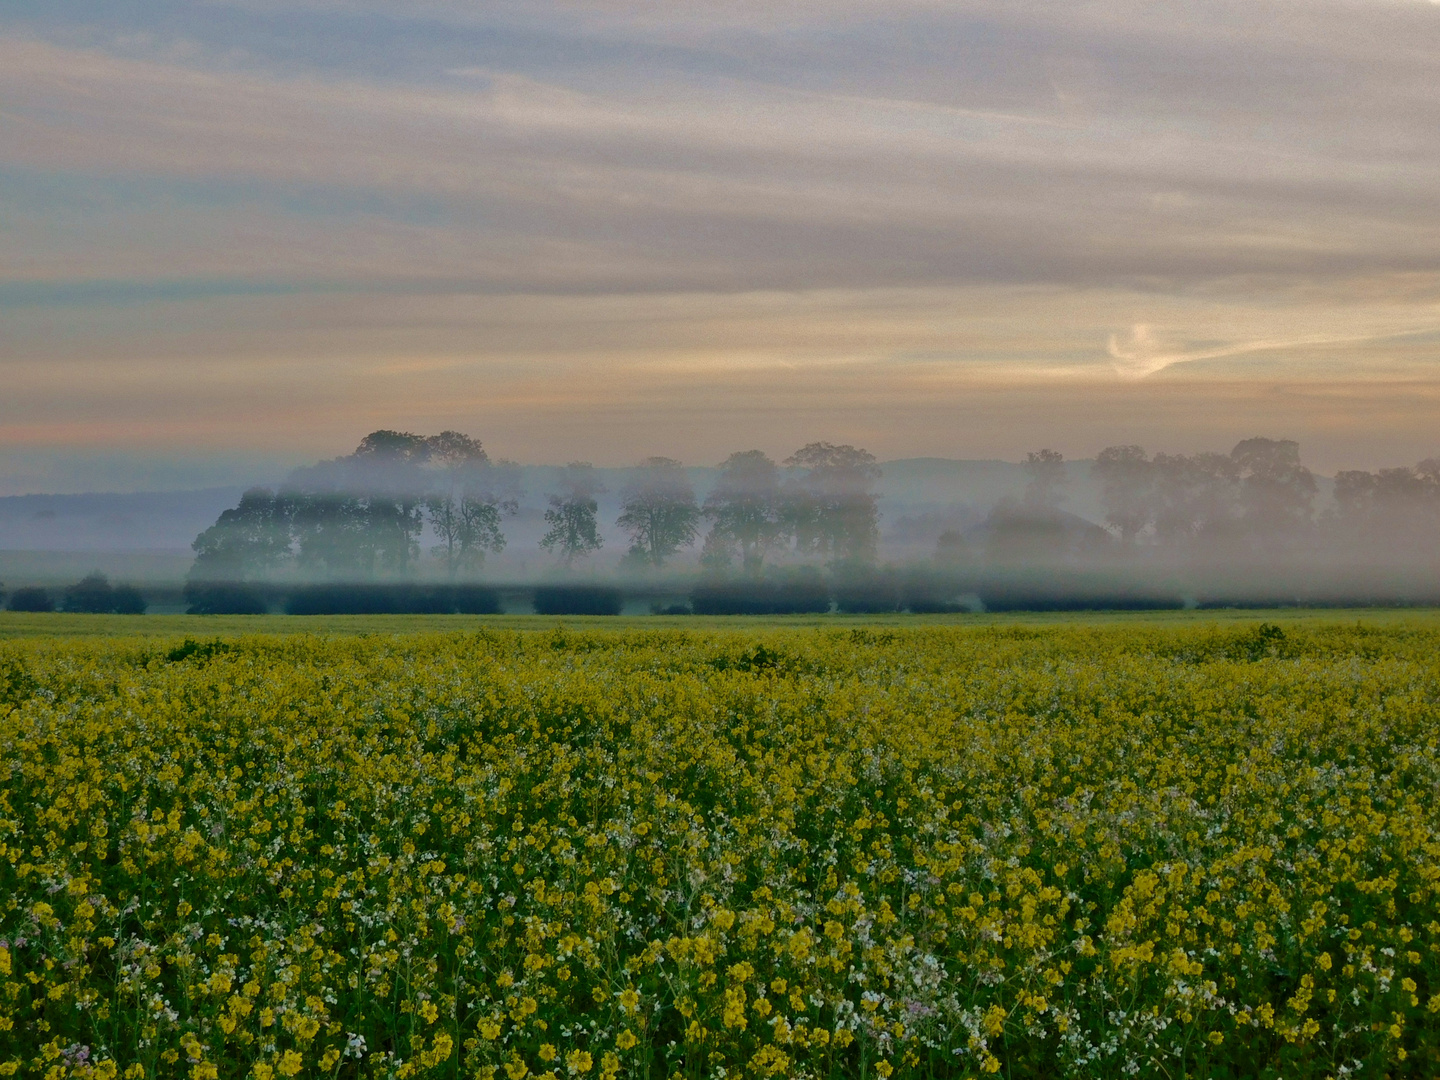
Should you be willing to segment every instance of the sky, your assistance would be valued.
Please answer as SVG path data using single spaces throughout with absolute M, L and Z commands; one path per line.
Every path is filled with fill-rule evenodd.
M 1440 8 L 1429 0 L 1091 0 L 735 0 L 731 2 L 506 0 L 0 0 L 0 492 L 174 488 L 245 482 L 348 451 L 372 428 L 468 431 L 496 455 L 533 463 L 627 464 L 652 453 L 704 465 L 753 446 L 782 457 L 812 439 L 858 443 L 882 457 L 1017 458 L 1044 445 L 1077 459 L 1122 442 L 1170 452 L 1225 449 L 1249 435 L 1296 439 L 1319 472 L 1410 463 L 1440 453 Z

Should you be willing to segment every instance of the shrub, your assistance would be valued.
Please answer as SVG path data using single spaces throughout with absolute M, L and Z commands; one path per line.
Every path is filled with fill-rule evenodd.
M 199 642 L 187 637 L 181 645 L 168 651 L 165 657 L 168 662 L 176 663 L 191 659 L 202 662 L 212 657 L 233 651 L 234 645 L 217 639 L 209 642 Z
M 142 595 L 133 587 L 126 585 L 113 588 L 104 574 L 97 571 L 88 575 L 80 581 L 65 590 L 62 610 L 69 613 L 110 614 L 143 614 L 148 606 Z
M 62 610 L 71 613 L 108 613 L 112 610 L 113 590 L 104 574 L 96 572 L 87 576 L 77 583 L 66 588 L 62 603 Z
M 792 578 L 776 581 L 737 581 L 713 582 L 700 585 L 692 593 L 691 604 L 695 614 L 708 615 L 768 615 L 825 613 L 831 608 L 829 590 L 818 575 L 798 575 Z
M 385 614 L 495 614 L 500 612 L 499 595 L 491 588 L 467 585 L 427 587 L 389 584 L 330 584 L 299 588 L 290 594 L 285 605 L 286 614 L 298 615 Z
M 128 585 L 119 585 L 112 590 L 111 601 L 111 611 L 117 614 L 144 614 L 148 608 L 148 604 L 141 593 L 133 587 Z
M 448 594 L 452 610 L 459 614 L 482 615 L 498 614 L 502 611 L 499 594 L 493 589 L 478 585 L 458 585 L 448 587 Z
M 393 591 L 382 586 L 342 585 L 311 586 L 298 589 L 289 596 L 285 605 L 285 613 L 293 615 L 382 614 L 396 613 L 396 606 Z
M 536 587 L 532 604 L 536 613 L 542 615 L 619 615 L 623 600 L 620 590 L 612 587 L 593 585 L 554 585 Z
M 269 609 L 262 594 L 253 587 L 237 583 L 213 583 L 191 582 L 185 586 L 184 593 L 188 614 L 211 615 L 240 615 L 265 614 Z
M 1121 592 L 1098 592 L 1013 588 L 981 590 L 980 597 L 986 610 L 996 612 L 1022 611 L 1137 611 L 1181 609 L 1184 605 L 1180 599 L 1173 597 L 1128 594 Z
M 46 589 L 39 587 L 22 587 L 11 594 L 8 606 L 9 610 L 19 612 L 52 612 L 56 609 L 54 602 Z
M 875 614 L 896 612 L 900 606 L 900 593 L 896 581 L 888 575 L 876 575 L 872 577 L 843 581 L 836 587 L 836 607 L 840 612 L 858 614 Z

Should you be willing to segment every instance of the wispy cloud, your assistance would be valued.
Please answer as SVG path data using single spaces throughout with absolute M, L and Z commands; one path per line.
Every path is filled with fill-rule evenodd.
M 1108 337 L 1107 350 L 1117 374 L 1130 379 L 1143 378 L 1179 364 L 1317 347 L 1368 344 L 1440 332 L 1440 322 L 1429 325 L 1394 331 L 1349 334 L 1321 333 L 1275 338 L 1251 339 L 1195 348 L 1162 339 L 1151 324 L 1135 322 L 1124 335 L 1113 333 Z
M 1245 414 L 1232 397 L 1263 377 L 1324 385 L 1419 385 L 1436 378 L 1434 351 L 1420 331 L 1440 324 L 1440 48 L 1435 4 L 1292 0 L 1056 5 L 1042 0 L 686 2 L 277 0 L 77 2 L 0 14 L 0 367 L 7 375 L 0 441 L 108 414 L 107 438 L 163 429 L 165 410 L 200 416 L 243 443 L 303 422 L 349 432 L 390 410 L 456 424 L 514 422 L 515 439 L 560 415 L 575 433 L 585 409 L 711 426 L 717 446 L 776 404 L 862 430 L 856 401 L 909 402 L 930 427 L 896 419 L 896 431 L 938 453 L 971 394 L 1002 421 L 967 415 L 968 432 L 1083 427 L 1045 386 L 1142 397 L 1185 378 L 1193 401 L 1229 401 L 1210 423 Z M 1429 429 L 1397 403 L 1404 436 L 1420 449 Z

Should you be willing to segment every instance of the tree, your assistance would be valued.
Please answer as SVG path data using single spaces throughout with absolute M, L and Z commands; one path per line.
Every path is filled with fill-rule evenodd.
M 1239 465 L 1225 454 L 1206 452 L 1191 456 L 1157 453 L 1152 462 L 1154 478 L 1153 517 L 1157 538 L 1161 544 L 1176 547 L 1202 540 L 1212 544 L 1226 539 L 1233 533 L 1238 513 Z
M 112 609 L 112 588 L 105 575 L 97 571 L 88 575 L 77 583 L 66 588 L 64 592 L 62 610 L 69 613 L 110 613 Z
M 47 590 L 41 587 L 32 586 L 17 589 L 12 593 L 9 599 L 8 609 L 17 612 L 46 613 L 54 611 L 55 605 Z
M 265 576 L 283 563 L 291 551 L 290 523 L 286 506 L 267 488 L 253 488 L 243 494 L 237 507 L 223 511 L 215 524 L 200 534 L 191 545 L 197 556 L 189 575 L 191 580 L 238 582 Z
M 308 576 L 319 575 L 337 579 L 369 577 L 374 569 L 373 549 L 367 542 L 368 518 L 365 499 L 342 491 L 289 491 L 281 493 L 289 507 L 289 518 L 296 547 L 296 564 Z
M 440 541 L 435 550 L 443 556 L 448 576 L 454 577 L 461 569 L 479 569 L 486 553 L 503 551 L 505 540 L 500 525 L 502 511 L 514 514 L 518 508 L 518 491 L 497 480 L 499 473 L 478 441 L 455 431 L 446 431 L 429 438 L 429 461 L 439 467 L 439 487 L 425 499 L 428 518 Z
M 382 429 L 373 432 L 364 437 L 352 455 L 354 461 L 368 468 L 391 468 L 423 465 L 428 461 L 437 444 L 444 446 L 448 438 L 459 435 L 454 432 L 445 432 L 435 437 L 426 437 L 407 432 Z
M 832 565 L 869 563 L 874 560 L 878 543 L 878 507 L 872 484 L 882 476 L 873 454 L 852 446 L 818 442 L 807 444 L 784 462 L 789 467 L 805 470 L 785 490 L 784 521 L 795 541 L 797 551 L 827 556 Z
M 114 587 L 112 591 L 111 610 L 117 614 L 144 614 L 148 608 L 148 604 L 141 593 L 131 585 L 122 584 Z
M 539 545 L 547 551 L 558 551 L 565 566 L 569 569 L 574 560 L 602 547 L 604 543 L 599 536 L 597 519 L 598 505 L 594 497 L 605 490 L 590 463 L 574 462 L 564 467 L 559 476 L 560 492 L 549 496 L 550 507 L 545 513 L 545 521 L 550 527 Z
M 143 614 L 148 606 L 138 590 L 128 585 L 112 587 L 104 574 L 95 571 L 65 590 L 63 608 L 65 612 L 108 614 Z
M 418 556 L 424 525 L 424 500 L 427 484 L 424 468 L 433 453 L 430 439 L 412 433 L 381 429 L 366 435 L 352 454 L 294 472 L 282 496 L 292 507 L 291 521 L 299 565 L 312 571 L 321 569 L 332 578 L 368 578 L 377 574 L 404 575 Z
M 705 501 L 703 514 L 712 521 L 702 558 L 709 566 L 728 566 L 737 548 L 744 573 L 752 577 L 762 575 L 765 557 L 781 538 L 779 470 L 776 463 L 760 450 L 732 453 L 721 465 L 716 485 Z
M 361 498 L 357 507 L 361 534 L 359 548 L 362 564 L 367 574 L 378 571 L 395 575 L 404 574 L 419 554 L 424 522 L 423 507 L 426 482 L 421 469 L 432 457 L 432 440 L 407 432 L 379 430 L 366 435 L 351 456 L 353 471 L 359 481 L 354 490 Z
M 1065 497 L 1063 490 L 1067 479 L 1063 454 L 1052 449 L 1043 449 L 1028 453 L 1023 467 L 1027 477 L 1027 484 L 1023 498 L 1025 508 L 1032 510 L 1056 510 Z
M 682 548 L 691 546 L 698 537 L 700 513 L 691 484 L 680 462 L 666 457 L 651 457 L 644 460 L 631 475 L 622 491 L 622 509 L 616 524 L 629 533 L 632 542 L 629 554 L 635 561 L 659 568 Z
M 1335 524 L 1341 540 L 1363 546 L 1372 557 L 1387 549 L 1387 557 L 1429 557 L 1440 522 L 1440 461 L 1429 459 L 1414 467 L 1385 468 L 1373 473 L 1362 471 L 1345 471 L 1337 473 L 1334 480 Z
M 1106 522 L 1117 532 L 1122 543 L 1130 545 L 1151 520 L 1151 493 L 1154 469 L 1143 448 L 1133 445 L 1108 447 L 1101 451 L 1095 462 L 1094 473 L 1102 484 L 1102 497 L 1106 513 Z
M 1274 440 L 1256 437 L 1239 442 L 1229 455 L 1239 470 L 1239 499 L 1241 522 L 1252 535 L 1264 545 L 1284 543 L 1312 523 L 1312 504 L 1317 488 L 1313 475 L 1300 462 L 1298 443 L 1290 440 Z

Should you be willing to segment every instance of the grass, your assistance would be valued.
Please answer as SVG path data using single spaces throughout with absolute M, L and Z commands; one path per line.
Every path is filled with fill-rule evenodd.
M 0 612 L 0 639 L 47 637 L 220 637 L 259 634 L 404 634 L 495 629 L 541 631 L 560 625 L 568 628 L 616 631 L 678 629 L 698 631 L 858 626 L 903 627 L 940 626 L 1176 626 L 1232 625 L 1263 622 L 1309 626 L 1351 624 L 1379 627 L 1440 625 L 1440 608 L 1289 608 L 1127 612 L 1033 612 L 978 614 L 913 615 L 680 616 L 394 615 L 322 616 L 197 616 L 174 614 L 133 616 Z

